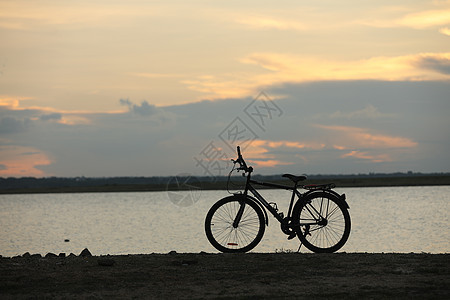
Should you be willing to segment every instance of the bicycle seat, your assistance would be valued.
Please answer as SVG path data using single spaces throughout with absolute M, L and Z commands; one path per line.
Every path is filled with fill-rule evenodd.
M 281 176 L 289 179 L 292 180 L 295 184 L 299 182 L 299 181 L 303 181 L 307 179 L 307 177 L 303 175 L 298 176 L 290 174 L 284 174 Z

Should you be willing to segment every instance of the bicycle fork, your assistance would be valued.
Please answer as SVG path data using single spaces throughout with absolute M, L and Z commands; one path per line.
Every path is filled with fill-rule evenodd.
M 233 228 L 237 228 L 242 217 L 244 212 L 245 206 L 245 202 L 244 200 L 241 204 L 236 216 L 233 222 Z

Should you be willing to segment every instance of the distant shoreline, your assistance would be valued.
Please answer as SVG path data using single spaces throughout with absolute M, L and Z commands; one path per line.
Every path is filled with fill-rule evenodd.
M 186 185 L 182 185 L 178 186 L 169 182 L 169 176 L 166 183 L 134 184 L 113 184 L 95 185 L 38 187 L 40 186 L 12 188 L 7 188 L 0 186 L 0 194 L 25 194 L 48 193 L 91 193 L 100 192 L 104 193 L 111 192 L 142 192 L 165 191 L 179 191 L 195 189 L 208 190 L 223 190 L 227 189 L 227 182 L 222 180 L 217 182 L 205 181 L 196 181 Z M 360 176 L 362 177 L 354 176 L 350 177 L 342 176 L 313 177 L 304 182 L 305 185 L 312 184 L 335 183 L 337 188 L 344 187 L 384 187 L 407 186 L 437 186 L 450 185 L 450 174 L 444 174 L 442 175 L 426 175 L 404 176 Z M 283 180 L 266 180 L 268 181 L 291 186 L 291 182 Z M 260 180 L 265 181 L 264 177 Z

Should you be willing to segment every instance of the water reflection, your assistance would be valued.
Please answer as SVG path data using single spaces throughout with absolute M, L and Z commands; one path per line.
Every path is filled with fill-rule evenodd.
M 11 256 L 27 252 L 34 253 L 61 252 L 78 254 L 86 247 L 95 255 L 105 254 L 164 253 L 174 250 L 178 252 L 216 252 L 204 235 L 204 218 L 211 205 L 219 199 L 227 195 L 227 191 L 202 191 L 200 199 L 193 206 L 183 207 L 173 205 L 166 192 L 130 193 L 43 194 L 21 195 L 0 195 L 0 255 Z M 449 252 L 450 248 L 449 218 L 448 213 L 450 194 L 450 186 L 435 187 L 356 188 L 339 188 L 338 192 L 347 194 L 352 222 L 352 230 L 348 243 L 340 250 L 348 252 L 429 252 L 434 253 Z M 269 225 L 263 239 L 253 251 L 260 252 L 273 252 L 277 249 L 288 249 L 297 250 L 299 242 L 295 240 L 288 241 L 285 235 L 281 233 L 278 222 L 270 216 Z M 289 191 L 266 190 L 261 193 L 272 201 L 276 201 L 281 210 L 286 211 L 289 200 Z

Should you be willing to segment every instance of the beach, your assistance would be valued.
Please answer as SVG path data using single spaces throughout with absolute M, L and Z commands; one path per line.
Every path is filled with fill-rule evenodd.
M 2 299 L 47 298 L 79 298 L 102 299 L 119 298 L 180 299 L 280 299 L 284 298 L 307 299 L 339 299 L 360 298 L 383 299 L 387 298 L 406 299 L 444 299 L 450 297 L 450 254 L 352 253 L 321 254 L 280 252 L 274 253 L 219 254 L 202 253 L 177 253 L 173 251 L 167 254 L 145 254 L 102 256 L 89 256 L 72 255 L 64 257 L 55 256 L 25 255 L 9 258 L 0 258 L 0 295 Z

